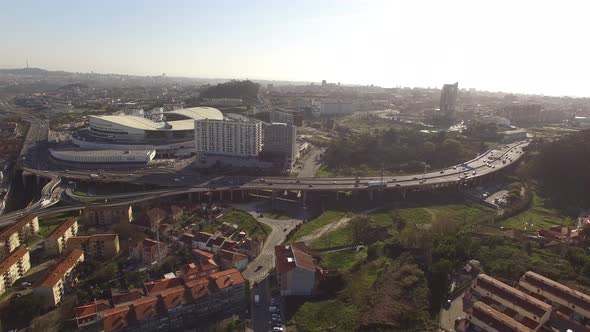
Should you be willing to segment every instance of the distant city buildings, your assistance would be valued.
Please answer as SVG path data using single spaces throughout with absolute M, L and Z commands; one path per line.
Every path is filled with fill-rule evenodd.
M 318 111 L 315 115 L 318 116 L 343 115 L 352 114 L 354 110 L 353 103 L 347 102 L 321 102 Z
M 446 119 L 452 120 L 455 116 L 456 108 L 456 104 L 458 92 L 458 82 L 454 84 L 444 84 L 444 85 L 441 91 L 440 102 L 440 111 Z
M 277 109 L 276 109 L 276 108 L 270 111 L 270 123 L 284 123 L 295 126 L 299 127 L 303 126 L 304 122 L 305 112 L 302 110 Z

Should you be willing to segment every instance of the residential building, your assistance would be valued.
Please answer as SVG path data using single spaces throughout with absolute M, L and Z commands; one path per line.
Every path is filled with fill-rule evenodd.
M 301 295 L 305 296 L 313 294 L 316 284 L 316 265 L 310 251 L 303 242 L 293 242 L 295 243 L 285 245 L 275 246 L 275 263 L 278 282 L 281 294 L 285 296 L 296 295 Z
M 246 255 L 252 260 L 259 255 L 261 251 L 263 246 L 263 242 L 256 239 L 244 238 L 239 240 L 236 245 L 233 249 L 235 251 Z
M 248 264 L 249 260 L 247 256 L 243 254 L 232 251 L 222 249 L 218 253 L 217 257 L 222 269 L 229 269 L 234 268 L 240 271 L 245 270 Z
M 88 207 L 82 210 L 82 217 L 85 222 L 89 224 L 98 225 L 110 225 L 120 223 L 127 223 L 132 222 L 133 218 L 133 211 L 132 206 L 114 206 L 110 207 Z
M 282 158 L 285 162 L 284 166 L 289 169 L 292 168 L 297 156 L 297 130 L 295 126 L 284 123 L 273 123 L 269 124 L 265 124 L 263 130 L 264 133 L 263 146 L 262 150 L 265 156 Z
M 59 255 L 66 249 L 67 245 L 67 240 L 72 237 L 76 237 L 78 230 L 78 224 L 76 218 L 69 218 L 59 226 L 45 239 L 44 244 L 45 250 L 48 255 L 54 256 Z
M 92 302 L 92 303 L 74 308 L 74 313 L 78 329 L 91 325 L 99 319 L 99 313 L 111 308 L 108 300 L 96 300 Z
M 94 258 L 99 259 L 115 257 L 118 253 L 120 249 L 119 244 L 119 239 L 118 234 L 95 234 L 88 236 L 78 236 L 72 237 L 67 240 L 67 248 L 75 248 L 82 249 L 86 258 Z
M 520 103 L 513 103 L 506 106 L 504 110 L 505 116 L 514 124 L 519 126 L 523 126 L 536 124 L 541 122 L 542 116 L 542 107 L 540 104 Z
M 100 302 L 93 303 L 75 309 L 75 313 L 84 312 L 89 321 L 94 320 L 93 329 L 101 329 L 105 331 L 139 331 L 146 332 L 177 331 L 197 326 L 207 319 L 217 314 L 227 315 L 242 312 L 247 307 L 246 288 L 246 283 L 240 272 L 234 269 L 222 271 L 205 278 L 199 278 L 186 282 L 179 278 L 164 279 L 145 283 L 146 295 L 142 297 L 133 296 L 131 301 L 118 304 L 113 301 L 116 307 L 105 309 Z M 96 309 L 89 309 L 92 305 Z M 98 312 L 95 316 L 94 312 Z
M 26 242 L 29 237 L 39 232 L 39 226 L 38 217 L 30 215 L 23 218 L 4 230 L 0 234 L 0 257 L 5 257 L 18 247 Z
M 131 308 L 128 306 L 124 306 L 108 309 L 102 312 L 103 328 L 103 332 L 108 332 L 121 331 L 127 327 L 131 317 Z
M 283 123 L 290 125 L 301 127 L 304 123 L 304 111 L 302 110 L 277 109 L 272 109 L 270 113 L 270 122 Z
M 559 283 L 534 272 L 528 270 L 520 279 L 518 284 L 520 288 L 538 297 L 540 296 L 550 301 L 557 310 L 563 312 L 572 312 L 578 314 L 586 319 L 590 319 L 590 296 Z
M 440 106 L 440 111 L 444 116 L 445 118 L 449 119 L 453 119 L 455 115 L 456 109 L 456 102 L 458 94 L 458 82 L 452 84 L 444 84 L 444 85 L 441 91 L 440 103 L 439 108 Z
M 469 290 L 465 293 L 463 301 L 464 307 L 469 311 L 474 302 L 483 302 L 499 313 L 503 314 L 532 330 L 536 331 L 548 321 L 551 315 L 552 309 L 551 305 L 544 302 L 519 290 L 509 286 L 485 274 L 479 274 L 472 284 Z
M 510 317 L 504 314 L 499 312 L 482 302 L 476 302 L 473 306 L 472 311 L 468 313 L 468 318 L 471 324 L 476 326 L 480 331 L 493 332 L 506 332 L 510 331 L 519 332 L 534 332 L 534 331 Z
M 4 259 L 0 264 L 0 274 L 1 278 L 0 287 L 0 294 L 2 294 L 10 287 L 30 269 L 30 258 L 29 249 L 21 247 L 11 252 L 9 256 Z
M 36 284 L 33 291 L 35 298 L 39 300 L 42 305 L 47 308 L 55 307 L 60 302 L 65 294 L 70 291 L 72 286 L 77 282 L 76 276 L 72 273 L 76 265 L 84 260 L 84 254 L 82 250 L 78 249 L 74 249 L 63 254 L 60 258 L 57 263 L 50 267 L 41 279 Z
M 140 261 L 144 264 L 149 265 L 154 263 L 163 258 L 167 256 L 167 247 L 165 243 L 161 242 L 158 243 L 156 240 L 145 238 L 134 246 L 130 248 L 130 252 L 131 256 Z
M 206 250 L 207 248 L 207 244 L 209 241 L 213 236 L 214 235 L 206 232 L 199 232 L 194 235 L 194 237 L 192 247 L 197 249 Z
M 197 153 L 223 155 L 242 157 L 256 157 L 262 151 L 262 122 L 243 117 L 231 116 L 233 117 L 227 117 L 222 120 L 216 120 L 208 119 L 195 121 L 195 148 Z

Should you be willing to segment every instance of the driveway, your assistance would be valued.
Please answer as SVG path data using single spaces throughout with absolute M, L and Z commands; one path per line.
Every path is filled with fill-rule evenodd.
M 465 317 L 465 313 L 463 311 L 463 294 L 462 294 L 456 298 L 451 302 L 451 307 L 447 310 L 441 308 L 440 317 L 440 327 L 443 331 L 454 332 L 455 320 L 460 317 L 462 318 Z
M 304 221 L 301 219 L 292 219 L 280 220 L 270 219 L 265 217 L 259 218 L 257 212 L 250 212 L 249 213 L 258 220 L 258 221 L 271 227 L 272 231 L 267 238 L 261 252 L 247 267 L 242 273 L 245 278 L 249 280 L 252 284 L 260 281 L 265 278 L 268 272 L 274 265 L 274 247 L 281 244 L 286 240 L 286 236 L 290 230 L 291 230 Z M 261 269 L 257 267 L 262 266 Z

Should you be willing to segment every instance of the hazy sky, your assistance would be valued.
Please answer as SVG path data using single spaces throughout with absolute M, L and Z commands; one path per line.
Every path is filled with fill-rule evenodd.
M 557 95 L 590 96 L 590 4 L 586 1 L 469 0 L 465 1 L 442 0 L 364 1 L 278 0 L 136 1 L 114 0 L 86 1 L 0 0 L 0 68 L 24 67 L 26 57 L 31 66 L 72 71 L 153 75 L 164 73 L 171 76 L 274 79 L 341 82 L 390 86 L 434 86 L 459 81 L 460 87 Z

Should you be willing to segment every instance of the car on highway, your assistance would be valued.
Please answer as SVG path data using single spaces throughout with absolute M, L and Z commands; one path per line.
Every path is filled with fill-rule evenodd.
M 279 308 L 276 306 L 269 306 L 269 309 L 268 307 L 269 312 L 273 313 L 277 313 L 279 312 Z
M 334 181 L 331 181 L 331 184 L 336 184 L 338 182 Z
M 444 170 L 442 170 L 438 173 L 440 174 L 444 174 L 445 173 Z
M 263 267 L 264 266 L 260 265 L 256 267 L 255 272 L 256 272 L 262 269 Z
M 313 184 L 309 184 L 308 187 L 311 187 L 309 188 L 313 187 Z

